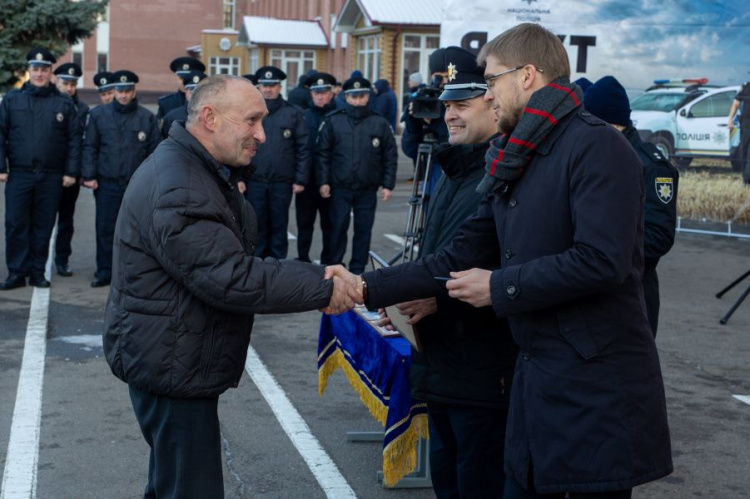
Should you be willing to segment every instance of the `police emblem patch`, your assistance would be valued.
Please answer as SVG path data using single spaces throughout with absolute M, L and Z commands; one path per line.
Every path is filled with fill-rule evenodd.
M 186 71 L 190 70 L 190 65 L 188 63 L 184 63 L 186 64 L 183 64 L 182 69 Z
M 56 120 L 59 122 L 63 122 L 64 121 L 64 117 L 63 113 L 59 112 L 56 116 Z
M 71 67 L 71 68 L 68 69 L 68 74 L 70 75 L 74 75 L 75 73 L 75 69 Z
M 358 81 L 357 81 L 353 83 L 353 88 L 358 89 L 362 88 L 361 87 L 361 83 Z
M 658 198 L 665 204 L 668 204 L 672 200 L 674 192 L 673 183 L 673 178 L 669 177 L 657 177 L 655 180 L 655 187 Z
M 325 84 L 325 81 L 321 78 L 317 80 L 317 85 L 320 86 L 321 86 Z
M 41 53 L 37 53 L 35 57 L 35 59 L 39 61 L 43 60 L 43 55 Z
M 266 79 L 271 79 L 273 75 L 274 74 L 270 71 L 266 71 L 265 76 Z
M 196 76 L 193 76 L 192 81 L 193 83 L 197 83 L 196 84 L 200 82 L 200 78 L 197 74 Z
M 372 139 L 372 146 L 378 148 L 380 144 L 380 142 L 379 138 L 376 137 Z
M 453 63 L 449 63 L 448 68 L 448 79 L 449 81 L 453 81 L 456 77 L 458 73 L 456 67 Z
M 145 142 L 146 138 L 146 133 L 142 131 L 139 131 L 137 137 L 140 142 Z
M 284 129 L 282 133 L 284 138 L 290 138 L 292 134 L 291 130 L 289 129 Z
M 100 84 L 100 86 L 106 85 L 108 83 L 106 78 L 101 78 L 99 82 Z
M 127 76 L 123 75 L 120 78 L 120 82 L 125 83 L 127 82 Z

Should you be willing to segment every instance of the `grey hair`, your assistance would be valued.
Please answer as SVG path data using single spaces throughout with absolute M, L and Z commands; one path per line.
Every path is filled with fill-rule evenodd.
M 224 94 L 229 81 L 236 80 L 251 84 L 247 79 L 238 76 L 228 75 L 216 75 L 204 79 L 196 86 L 192 93 L 191 98 L 188 104 L 188 117 L 186 123 L 186 127 L 191 127 L 196 124 L 202 108 L 207 104 L 221 105 L 225 99 Z

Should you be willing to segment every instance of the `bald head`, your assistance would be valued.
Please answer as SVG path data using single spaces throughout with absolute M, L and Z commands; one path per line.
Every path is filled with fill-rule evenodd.
M 188 106 L 188 117 L 186 128 L 208 151 L 217 161 L 231 167 L 246 167 L 257 151 L 257 147 L 266 140 L 261 121 L 268 113 L 263 97 L 254 85 L 245 78 L 226 75 L 217 75 L 205 79 L 195 88 Z

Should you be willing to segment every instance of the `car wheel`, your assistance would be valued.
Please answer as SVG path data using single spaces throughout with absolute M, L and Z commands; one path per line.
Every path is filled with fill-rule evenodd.
M 650 138 L 650 142 L 655 146 L 664 157 L 668 160 L 673 157 L 673 144 L 671 139 L 662 135 L 656 135 Z

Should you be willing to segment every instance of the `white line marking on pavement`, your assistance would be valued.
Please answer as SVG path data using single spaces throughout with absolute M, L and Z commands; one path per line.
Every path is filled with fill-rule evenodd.
M 291 232 L 287 232 L 288 236 L 288 240 L 292 240 L 293 241 L 297 239 L 297 237 L 293 234 Z
M 101 334 L 95 335 L 78 335 L 62 336 L 53 340 L 71 344 L 80 345 L 89 349 L 94 348 L 103 348 L 103 339 Z
M 744 395 L 733 395 L 733 397 L 742 402 L 746 404 L 750 405 L 750 396 Z
M 22 360 L 13 415 L 0 495 L 0 499 L 34 499 L 36 495 L 42 401 L 50 289 L 35 287 L 33 291 Z M 49 280 L 51 272 L 53 246 L 56 236 L 56 229 L 50 244 L 50 255 L 46 267 L 46 276 Z
M 400 246 L 404 246 L 405 242 L 405 238 L 394 234 L 387 233 L 383 236 L 393 242 L 394 242 Z M 417 255 L 419 252 L 419 245 L 415 245 L 414 247 L 414 251 Z
M 284 430 L 308 466 L 328 498 L 334 499 L 345 498 L 356 498 L 356 495 L 338 469 L 336 465 L 322 447 L 311 431 L 309 427 L 292 404 L 278 383 L 263 363 L 252 346 L 249 346 L 245 369 L 273 411 Z

